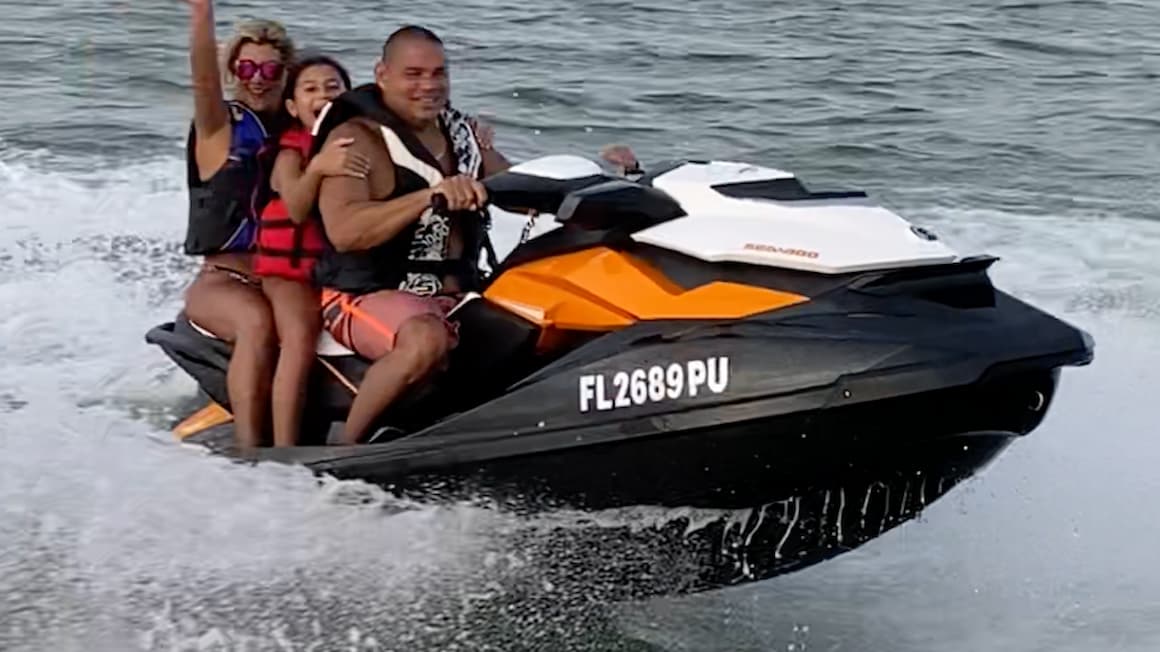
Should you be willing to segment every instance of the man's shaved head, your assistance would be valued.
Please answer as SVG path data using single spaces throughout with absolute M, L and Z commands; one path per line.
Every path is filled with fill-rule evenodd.
M 376 83 L 380 87 L 384 104 L 417 129 L 432 123 L 449 102 L 450 86 L 443 42 L 430 30 L 414 25 L 407 25 L 397 30 L 384 42 L 381 60 L 376 63 L 375 72 Z
M 382 53 L 382 61 L 387 62 L 396 46 L 400 43 L 414 40 L 423 41 L 436 45 L 441 48 L 444 46 L 443 42 L 435 33 L 428 29 L 417 25 L 407 25 L 398 29 L 389 36 L 383 44 Z

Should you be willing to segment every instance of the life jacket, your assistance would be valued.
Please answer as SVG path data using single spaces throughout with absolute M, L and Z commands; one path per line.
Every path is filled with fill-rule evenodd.
M 257 238 L 257 254 L 254 261 L 254 272 L 260 276 L 275 276 L 303 282 L 311 282 L 313 266 L 323 251 L 324 244 L 321 225 L 313 216 L 300 223 L 296 223 L 291 219 L 284 201 L 272 191 L 272 197 L 260 214 Z M 279 147 L 295 149 L 302 155 L 303 170 L 311 155 L 312 135 L 300 126 L 285 131 L 279 140 Z
M 256 229 L 256 216 L 269 198 L 269 166 L 265 156 L 269 139 L 266 127 L 255 113 L 236 100 L 226 104 L 231 126 L 231 140 L 227 161 L 209 180 L 201 181 L 195 156 L 195 127 L 191 125 L 188 137 L 186 154 L 189 215 L 184 250 L 187 255 L 202 256 L 228 252 L 252 251 Z
M 366 250 L 338 252 L 324 235 L 324 252 L 314 269 L 315 284 L 353 294 L 364 294 L 385 289 L 401 289 L 425 296 L 437 294 L 443 290 L 443 277 L 455 274 L 464 290 L 477 289 L 481 283 L 478 266 L 479 255 L 490 225 L 486 212 L 445 215 L 436 214 L 428 207 L 418 219 L 390 240 Z M 323 110 L 315 124 L 312 154 L 319 151 L 334 128 L 354 118 L 364 117 L 376 122 L 395 168 L 395 189 L 384 201 L 437 185 L 444 179 L 441 167 L 408 126 L 382 103 L 379 88 L 374 84 L 365 84 L 336 98 Z M 462 112 L 449 108 L 440 115 L 440 124 L 451 146 L 458 172 L 478 179 L 482 173 L 482 155 L 470 124 Z M 456 260 L 447 259 L 452 219 L 460 220 L 464 238 L 464 258 Z

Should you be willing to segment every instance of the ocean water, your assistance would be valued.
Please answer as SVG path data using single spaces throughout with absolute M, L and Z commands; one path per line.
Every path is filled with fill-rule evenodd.
M 365 82 L 382 39 L 404 21 L 429 25 L 449 42 L 455 103 L 495 122 L 499 146 L 513 159 L 563 152 L 594 153 L 604 142 L 628 142 L 646 161 L 685 156 L 741 159 L 794 170 L 811 185 L 859 188 L 967 252 L 999 255 L 993 276 L 1002 287 L 1089 330 L 1098 341 L 1095 365 L 1065 371 L 1058 400 L 1041 428 L 917 519 L 835 560 L 777 579 L 694 596 L 612 604 L 578 567 L 565 586 L 553 586 L 511 541 L 523 524 L 482 509 L 399 504 L 358 483 L 318 483 L 299 468 L 236 465 L 172 443 L 166 427 L 192 406 L 194 386 L 142 338 L 147 328 L 174 316 L 195 264 L 179 253 L 184 221 L 182 146 L 189 114 L 186 3 L 64 1 L 42 5 L 0 1 L 0 496 L 0 650 L 365 650 L 466 649 L 721 650 L 1154 650 L 1160 648 L 1160 515 L 1153 504 L 1160 491 L 1160 255 L 1160 13 L 1152 2 L 1082 0 L 1025 2 L 853 0 L 774 5 L 746 0 L 689 3 L 539 2 L 381 3 L 219 2 L 220 36 L 242 15 L 283 19 L 300 43 L 334 52 Z M 645 510 L 608 517 L 645 524 L 665 516 Z

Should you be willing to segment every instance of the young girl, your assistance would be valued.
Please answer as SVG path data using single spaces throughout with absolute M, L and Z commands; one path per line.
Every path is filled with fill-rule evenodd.
M 353 139 L 337 140 L 310 159 L 311 130 L 319 114 L 329 101 L 352 87 L 347 70 L 330 57 L 319 55 L 302 58 L 288 69 L 284 94 L 284 107 L 291 123 L 281 137 L 271 177 L 271 189 L 278 195 L 267 204 L 260 217 L 255 272 L 261 278 L 263 291 L 271 303 L 280 350 L 272 385 L 272 411 L 275 446 L 294 446 L 298 440 L 302 410 L 321 326 L 319 291 L 311 283 L 311 271 L 323 247 L 321 225 L 311 214 L 321 181 L 326 176 L 365 176 L 370 168 L 366 158 L 347 149 Z

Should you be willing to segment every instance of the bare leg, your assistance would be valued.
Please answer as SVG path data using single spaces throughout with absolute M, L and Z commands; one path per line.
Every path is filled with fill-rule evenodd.
M 377 417 L 408 388 L 423 382 L 444 365 L 452 344 L 452 338 L 441 318 L 431 315 L 418 315 L 404 322 L 396 335 L 393 349 L 379 357 L 366 373 L 346 419 L 342 440 L 343 444 L 356 444 Z
M 223 272 L 203 268 L 186 292 L 186 313 L 188 317 L 220 338 L 234 345 L 227 373 L 227 388 L 231 410 L 235 418 L 235 435 L 240 448 L 251 448 L 260 445 L 269 400 L 270 384 L 275 352 L 275 336 L 272 315 L 266 298 L 259 289 L 236 280 Z
M 311 371 L 314 363 L 317 340 L 322 327 L 319 306 L 319 292 L 308 284 L 276 277 L 262 278 L 263 290 L 271 302 L 280 348 L 276 369 L 274 373 L 272 394 L 274 437 L 274 446 L 295 446 L 299 440 L 302 412 Z

